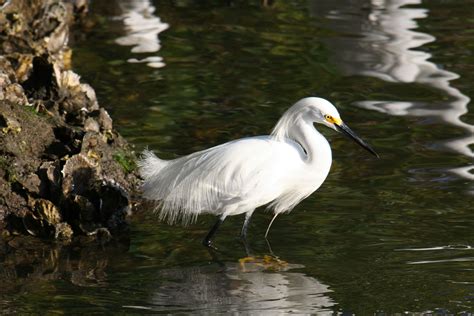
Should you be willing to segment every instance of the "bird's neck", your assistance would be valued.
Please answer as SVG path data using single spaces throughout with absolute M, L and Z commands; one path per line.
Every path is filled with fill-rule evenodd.
M 322 135 L 317 131 L 312 122 L 304 120 L 300 120 L 297 124 L 294 125 L 290 132 L 288 136 L 292 139 L 297 142 L 302 146 L 306 153 L 306 161 L 308 164 L 312 164 L 320 166 L 326 165 L 331 163 L 332 157 L 331 150 L 329 144 L 323 135 Z
M 272 131 L 272 136 L 275 140 L 284 141 L 288 138 L 300 144 L 304 149 L 306 158 L 305 162 L 310 165 L 314 165 L 316 169 L 318 167 L 329 170 L 332 159 L 332 153 L 328 142 L 315 128 L 312 121 L 305 119 L 305 113 L 301 111 L 301 108 L 293 106 L 282 116 Z

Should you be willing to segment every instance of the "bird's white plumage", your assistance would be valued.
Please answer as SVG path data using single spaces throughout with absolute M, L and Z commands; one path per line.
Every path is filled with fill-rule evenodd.
M 161 218 L 173 223 L 180 220 L 185 224 L 193 220 L 201 213 L 209 213 L 223 216 L 253 212 L 255 208 L 266 204 L 276 214 L 290 210 L 319 187 L 324 181 L 329 171 L 332 159 L 329 145 L 325 138 L 314 128 L 313 121 L 332 127 L 323 117 L 328 114 L 340 120 L 338 112 L 332 104 L 323 99 L 311 97 L 300 100 L 282 116 L 271 135 L 245 138 L 233 141 L 176 159 L 167 161 L 158 158 L 147 150 L 139 162 L 140 171 L 144 180 L 143 191 L 145 198 L 160 201 L 157 207 Z

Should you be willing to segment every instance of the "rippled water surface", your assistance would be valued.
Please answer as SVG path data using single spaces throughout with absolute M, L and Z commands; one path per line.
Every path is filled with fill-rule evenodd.
M 101 247 L 36 247 L 29 253 L 14 251 L 2 261 L 6 284 L 0 292 L 5 310 L 28 312 L 43 310 L 60 313 L 97 312 L 142 313 L 165 312 L 194 312 L 199 313 L 238 312 L 249 314 L 344 312 L 364 315 L 379 312 L 474 312 L 474 115 L 471 100 L 474 90 L 474 1 L 367 0 L 249 1 L 179 1 L 117 0 L 92 3 L 90 20 L 76 35 L 73 60 L 75 70 L 96 89 L 101 104 L 109 110 L 119 131 L 140 150 L 146 146 L 169 159 L 240 137 L 268 133 L 283 111 L 302 96 L 317 95 L 334 101 L 348 124 L 375 147 L 382 157 L 377 160 L 337 133 L 319 128 L 331 141 L 334 159 L 332 170 L 324 185 L 290 214 L 277 219 L 270 234 L 271 249 L 263 236 L 271 215 L 258 210 L 248 231 L 252 258 L 245 260 L 245 249 L 236 238 L 243 220 L 242 216 L 227 219 L 215 240 L 221 252 L 211 254 L 199 244 L 214 219 L 205 216 L 189 227 L 163 225 L 148 209 L 133 217 L 128 240 Z

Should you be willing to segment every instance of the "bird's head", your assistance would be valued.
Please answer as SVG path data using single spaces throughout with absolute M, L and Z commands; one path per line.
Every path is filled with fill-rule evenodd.
M 307 97 L 297 102 L 294 106 L 300 106 L 303 111 L 305 118 L 314 122 L 325 125 L 330 128 L 342 133 L 353 140 L 361 146 L 377 157 L 379 157 L 377 153 L 363 140 L 344 123 L 341 118 L 339 113 L 334 105 L 330 102 L 322 98 L 314 97 Z

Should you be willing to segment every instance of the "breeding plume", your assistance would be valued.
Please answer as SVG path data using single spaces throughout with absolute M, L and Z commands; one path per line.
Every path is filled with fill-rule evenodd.
M 291 211 L 297 204 L 319 188 L 328 175 L 333 160 L 329 143 L 315 128 L 313 123 L 319 123 L 343 133 L 376 156 L 375 151 L 352 131 L 341 119 L 335 107 L 325 99 L 314 97 L 308 97 L 297 102 L 284 113 L 272 131 L 271 135 L 243 138 L 172 160 L 162 160 L 149 151 L 145 151 L 142 158 L 139 162 L 140 172 L 144 180 L 143 189 L 144 198 L 157 201 L 157 209 L 162 220 L 166 220 L 172 224 L 178 222 L 186 224 L 196 219 L 199 214 L 208 213 L 217 215 L 218 219 L 203 241 L 204 245 L 211 246 L 211 239 L 226 217 L 246 213 L 241 235 L 245 239 L 250 218 L 257 207 L 265 205 L 275 214 L 266 231 L 266 237 L 272 223 L 278 214 Z

